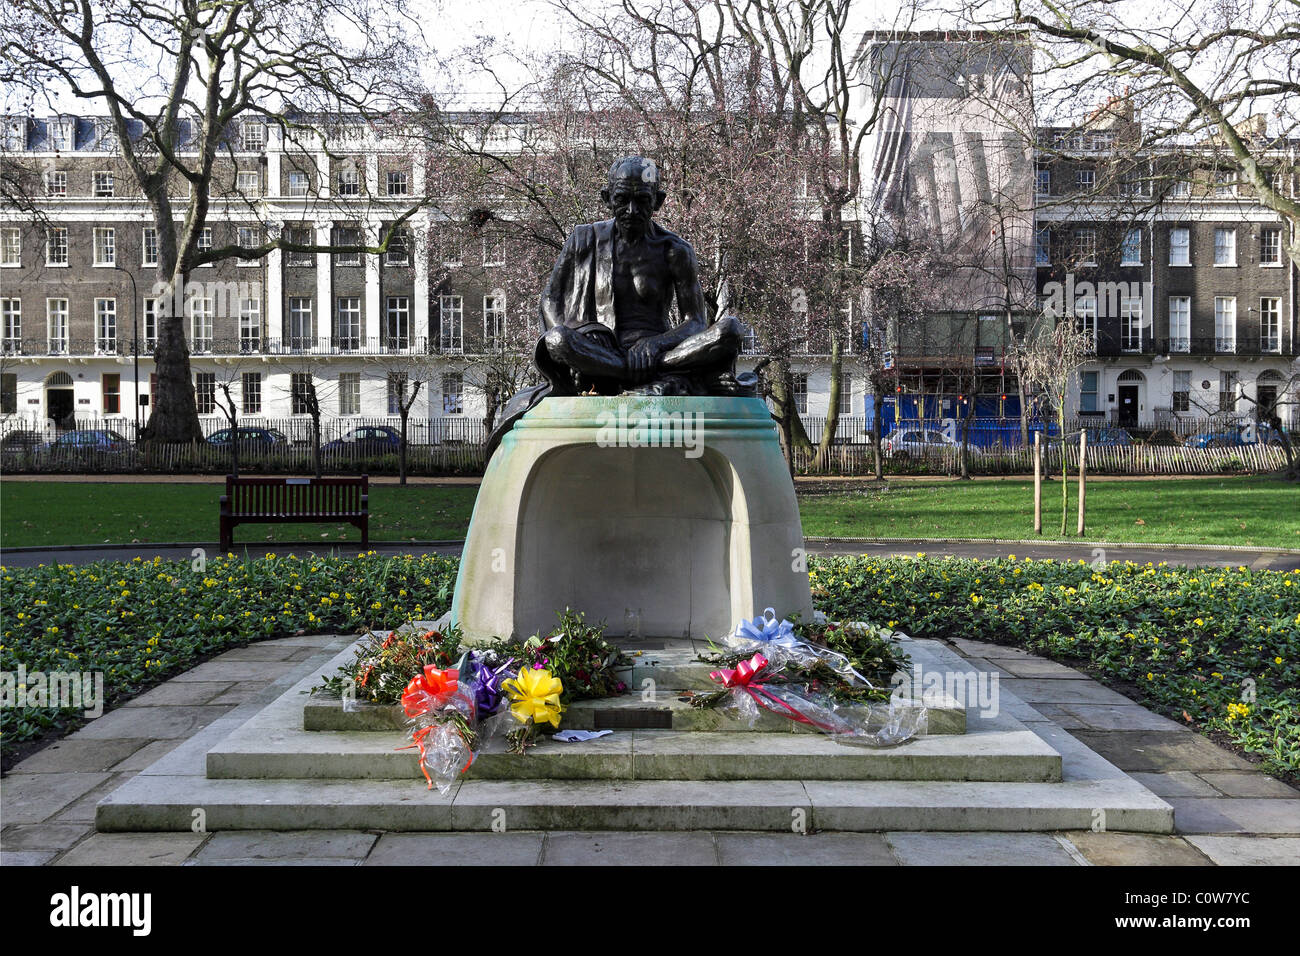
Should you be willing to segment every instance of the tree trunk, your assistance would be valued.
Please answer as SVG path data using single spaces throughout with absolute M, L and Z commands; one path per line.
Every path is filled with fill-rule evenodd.
M 1063 399 L 1058 405 L 1057 414 L 1057 420 L 1061 451 L 1062 481 L 1062 507 L 1060 533 L 1062 537 L 1066 535 L 1068 507 L 1068 461 L 1066 455 L 1064 424 L 1065 407 Z
M 399 485 L 405 487 L 407 483 L 407 434 L 409 414 L 409 405 L 399 401 L 399 418 L 400 428 L 398 456 L 399 460 Z
M 794 407 L 789 367 L 783 360 L 773 360 L 775 372 L 771 379 L 770 391 L 773 401 L 776 406 L 776 415 L 783 452 L 786 458 L 788 468 L 792 477 L 795 471 L 794 457 L 796 449 L 811 453 L 812 446 Z
M 970 410 L 963 417 L 961 421 L 961 439 L 959 452 L 960 470 L 960 479 L 965 480 L 971 480 L 969 465 L 969 423 L 974 412 L 974 394 L 968 407 Z
M 883 398 L 883 392 L 877 384 L 873 393 L 872 447 L 873 451 L 875 477 L 877 481 L 883 481 L 883 457 L 881 445 L 882 439 L 881 430 L 881 413 Z
M 313 465 L 315 477 L 319 479 L 323 477 L 323 472 L 321 452 L 321 417 L 319 408 L 314 395 L 311 407 L 312 435 L 312 451 Z
M 158 319 L 158 337 L 155 355 L 156 378 L 155 405 L 143 430 L 146 442 L 191 443 L 204 440 L 198 416 L 188 349 L 185 337 L 182 316 L 167 315 Z
M 839 410 L 839 402 L 842 389 L 842 351 L 838 336 L 831 335 L 830 387 L 827 414 L 817 450 L 812 463 L 812 470 L 820 472 L 828 470 L 828 458 L 838 426 Z

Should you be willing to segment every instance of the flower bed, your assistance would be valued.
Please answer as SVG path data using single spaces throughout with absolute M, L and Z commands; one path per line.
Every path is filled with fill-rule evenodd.
M 1109 679 L 1136 688 L 1143 702 L 1162 714 L 1199 729 L 1223 733 L 1271 772 L 1294 775 L 1300 772 L 1300 571 L 1278 572 L 1109 562 L 1101 565 L 1020 559 L 933 559 L 921 555 L 916 558 L 818 558 L 812 569 L 815 604 L 832 618 L 871 620 L 919 638 L 960 638 L 1018 646 L 1042 655 L 1084 664 Z

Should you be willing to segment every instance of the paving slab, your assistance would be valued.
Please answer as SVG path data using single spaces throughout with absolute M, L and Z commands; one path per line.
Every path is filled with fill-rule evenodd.
M 6 826 L 44 822 L 64 808 L 109 779 L 111 775 L 103 772 L 77 772 L 32 774 L 13 772 L 4 777 L 0 787 L 3 797 L 3 822 Z
M 94 830 L 91 826 L 83 824 L 32 824 L 6 827 L 0 834 L 0 846 L 5 850 L 49 850 L 60 851 L 68 848 Z
M 1002 657 L 995 666 L 1010 678 L 1088 680 L 1092 678 L 1075 669 L 1055 661 L 1041 658 Z
M 49 821 L 53 823 L 82 824 L 90 825 L 94 823 L 97 803 L 104 797 L 135 776 L 132 772 L 114 774 L 52 816 Z
M 1221 835 L 1188 835 L 1187 841 L 1201 850 L 1218 865 L 1231 866 L 1248 866 L 1273 865 L 1300 866 L 1300 837 L 1233 836 Z
M 207 834 L 167 832 L 122 834 L 96 833 L 61 856 L 53 864 L 60 866 L 146 866 L 180 865 L 207 839 Z
M 15 766 L 13 773 L 38 773 L 92 771 L 107 771 L 129 758 L 152 742 L 146 737 L 136 738 L 94 740 L 73 735 L 52 743 Z
M 717 833 L 716 838 L 721 865 L 880 866 L 898 866 L 898 861 L 881 833 L 840 833 L 822 832 L 807 834 L 783 833 Z
M 1076 735 L 1088 747 L 1126 771 L 1162 771 L 1253 770 L 1253 765 L 1216 745 L 1196 732 L 1180 728 L 1178 732 L 1146 731 L 1077 731 Z
M 252 661 L 230 661 L 210 660 L 172 679 L 181 682 L 239 682 L 252 680 L 261 681 L 277 678 L 293 671 L 297 662 L 284 661 L 278 662 Z
M 226 651 L 212 660 L 219 662 L 246 661 L 273 662 L 293 660 L 296 655 L 311 654 L 315 648 L 283 643 L 278 641 L 256 643 Z
M 57 855 L 57 851 L 51 850 L 0 850 L 0 867 L 21 866 L 41 866 L 46 865 Z
M 125 703 L 123 707 L 143 707 L 210 704 L 216 697 L 238 685 L 230 681 L 190 681 L 170 680 Z
M 329 858 L 364 859 L 378 839 L 378 834 L 355 831 L 338 831 L 322 830 L 273 832 L 262 830 L 248 831 L 230 831 L 215 833 L 196 856 L 197 862 L 206 863 L 221 860 L 277 860 L 306 857 L 316 859 Z
M 364 861 L 364 865 L 440 866 L 456 865 L 479 866 L 532 866 L 540 861 L 545 834 L 539 832 L 508 831 L 481 833 L 384 833 Z
M 1093 865 L 1116 866 L 1134 865 L 1143 866 L 1207 866 L 1213 864 L 1202 852 L 1180 837 L 1163 835 L 1101 832 L 1088 831 L 1070 831 L 1062 834 Z
M 1258 771 L 1249 772 L 1241 771 L 1203 771 L 1197 775 L 1204 781 L 1225 795 L 1232 797 L 1273 797 L 1287 799 L 1300 799 L 1300 792 L 1283 782 Z
M 1031 705 L 1045 703 L 1066 705 L 1083 703 L 1092 704 L 1108 704 L 1114 706 L 1122 706 L 1131 704 L 1128 698 L 1092 680 L 1065 680 L 1046 678 L 1005 678 L 1000 681 L 1001 688 L 1014 694 L 1023 701 Z
M 1014 660 L 1024 660 L 1037 659 L 1033 655 L 1017 647 L 960 639 L 954 639 L 948 642 L 957 648 L 963 656 L 972 656 L 982 658 L 997 664 L 1001 660 L 1007 659 Z
M 712 866 L 718 863 L 717 851 L 712 833 L 554 832 L 547 835 L 541 861 L 542 865 L 562 866 L 569 865 L 631 866 Z
M 186 860 L 183 865 L 193 866 L 242 867 L 257 866 L 274 867 L 278 866 L 295 867 L 353 867 L 361 865 L 362 859 L 356 858 L 326 857 L 322 858 L 310 857 L 286 857 L 273 859 L 261 858 L 240 858 L 203 860 L 198 858 Z
M 1176 832 L 1189 834 L 1242 833 L 1300 834 L 1300 799 L 1256 798 L 1185 798 L 1171 797 L 1168 802 L 1174 807 Z
M 1130 777 L 1161 797 L 1215 797 L 1221 794 L 1198 775 L 1190 771 L 1169 771 L 1167 772 L 1131 772 Z
M 119 708 L 93 721 L 73 734 L 72 739 L 82 740 L 131 739 L 174 739 L 190 737 L 198 730 L 230 712 L 231 707 L 227 705 L 199 706 L 164 706 Z
M 152 741 L 133 753 L 125 759 L 109 768 L 115 772 L 139 772 L 150 766 L 186 742 L 180 739 L 169 739 Z
M 1176 722 L 1153 712 L 1136 703 L 1119 705 L 1070 703 L 1058 705 L 1065 713 L 1075 718 L 1074 723 L 1082 725 L 1079 729 L 1110 731 L 1133 731 L 1142 730 L 1175 732 L 1187 729 Z
M 981 832 L 959 833 L 888 832 L 884 835 L 901 865 L 1018 866 L 1073 866 L 1078 864 L 1055 838 L 1046 833 L 1027 833 Z

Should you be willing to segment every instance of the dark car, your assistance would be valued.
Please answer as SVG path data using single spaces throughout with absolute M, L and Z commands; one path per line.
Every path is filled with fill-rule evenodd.
M 258 427 L 246 426 L 235 429 L 241 454 L 255 454 L 271 452 L 288 448 L 289 443 L 287 438 L 280 430 Z M 214 447 L 229 449 L 232 443 L 232 430 L 227 428 L 215 432 L 207 437 L 207 442 Z
M 1186 446 L 1192 448 L 1221 448 L 1238 447 L 1265 444 L 1275 447 L 1284 447 L 1284 439 L 1281 433 L 1267 425 L 1253 423 L 1231 424 L 1215 430 L 1198 433 L 1191 436 L 1186 440 Z
M 400 434 L 396 429 L 386 426 L 364 426 L 353 429 L 342 437 L 322 446 L 323 453 L 348 457 L 364 457 L 395 454 L 399 451 L 401 441 Z
M 44 438 L 40 433 L 30 430 L 16 430 L 8 433 L 0 441 L 0 454 L 7 458 L 31 455 L 41 448 L 44 443 Z
M 57 457 L 77 455 L 110 454 L 114 455 L 126 453 L 131 449 L 131 443 L 123 436 L 114 430 L 108 429 L 79 429 L 63 433 L 56 440 L 43 446 L 41 450 Z

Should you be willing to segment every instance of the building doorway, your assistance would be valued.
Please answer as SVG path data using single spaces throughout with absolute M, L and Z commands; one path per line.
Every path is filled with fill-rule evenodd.
M 1138 426 L 1141 404 L 1141 383 L 1145 381 L 1141 372 L 1130 369 L 1120 374 L 1117 383 L 1118 408 L 1115 422 L 1121 427 L 1130 428 Z
M 55 428 L 61 431 L 69 430 L 75 427 L 75 403 L 72 377 L 67 372 L 54 372 L 45 381 L 45 399 L 46 417 L 54 423 Z

